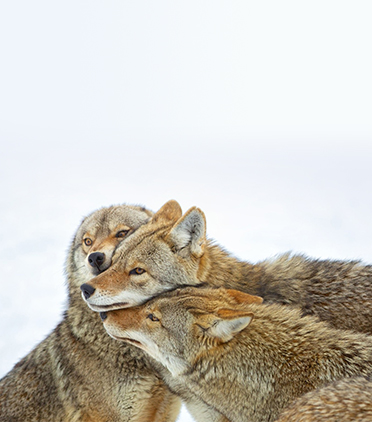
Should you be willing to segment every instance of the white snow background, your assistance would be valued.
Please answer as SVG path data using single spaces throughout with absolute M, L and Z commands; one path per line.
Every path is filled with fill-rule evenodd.
M 142 204 L 156 211 L 169 199 L 178 199 L 184 211 L 195 204 L 206 213 L 209 236 L 242 259 L 255 262 L 290 250 L 317 258 L 358 259 L 372 263 L 372 122 L 371 1 L 186 1 L 13 1 L 0 3 L 0 184 L 0 378 L 52 330 L 61 318 L 66 302 L 64 263 L 69 244 L 83 216 L 100 207 L 119 203 Z M 178 421 L 192 421 L 184 408 Z

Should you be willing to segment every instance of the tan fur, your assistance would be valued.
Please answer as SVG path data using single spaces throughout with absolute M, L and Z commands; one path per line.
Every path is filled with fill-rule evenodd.
M 342 379 L 322 388 L 312 391 L 299 398 L 284 411 L 276 422 L 372 422 L 372 381 L 363 377 Z
M 89 310 L 81 298 L 80 286 L 93 277 L 99 269 L 106 269 L 111 263 L 112 254 L 124 237 L 115 237 L 120 230 L 130 230 L 126 235 L 130 237 L 132 232 L 147 221 L 152 213 L 144 208 L 124 205 L 100 209 L 90 215 L 82 222 L 71 245 L 66 267 L 69 293 L 69 305 L 62 321 L 49 336 L 15 366 L 0 382 L 0 422 L 117 422 L 122 421 L 141 422 L 157 421 L 166 422 L 176 420 L 180 406 L 180 400 L 171 393 L 153 369 L 150 358 L 136 348 L 116 342 L 108 337 L 97 314 Z M 90 266 L 87 260 L 89 254 L 97 251 L 105 253 L 105 259 L 100 268 Z M 83 242 L 88 236 L 93 243 L 88 247 Z
M 176 383 L 182 383 L 194 395 L 233 422 L 253 421 L 258 422 L 273 421 L 290 402 L 307 392 L 336 380 L 357 375 L 368 375 L 372 370 L 372 336 L 335 329 L 311 316 L 302 317 L 299 311 L 286 306 L 274 304 L 260 304 L 262 299 L 237 291 L 189 287 L 165 293 L 140 306 L 127 309 L 117 310 L 102 314 L 106 330 L 116 339 L 129 342 L 144 350 L 161 363 L 172 375 Z M 185 398 L 187 405 L 191 396 L 187 394 Z M 168 379 L 169 385 L 173 388 L 172 381 Z
M 336 261 L 311 259 L 303 256 L 284 255 L 276 259 L 267 260 L 256 264 L 240 261 L 206 238 L 206 223 L 204 213 L 197 208 L 191 208 L 183 217 L 179 203 L 170 200 L 157 212 L 150 223 L 142 227 L 117 249 L 113 257 L 113 266 L 89 282 L 96 290 L 86 303 L 95 311 L 104 311 L 137 305 L 162 292 L 183 285 L 196 285 L 204 282 L 216 287 L 222 286 L 239 290 L 263 297 L 265 302 L 285 304 L 300 308 L 303 315 L 315 315 L 337 328 L 351 329 L 372 334 L 372 266 L 355 261 Z M 136 267 L 146 271 L 141 274 L 132 273 Z

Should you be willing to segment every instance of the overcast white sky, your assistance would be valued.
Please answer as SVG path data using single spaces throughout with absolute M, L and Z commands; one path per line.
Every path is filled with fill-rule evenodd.
M 142 203 L 155 211 L 170 198 L 178 200 L 185 211 L 195 204 L 206 212 L 209 235 L 241 258 L 254 262 L 289 250 L 321 258 L 358 259 L 372 263 L 371 187 L 372 175 L 372 25 L 372 5 L 370 1 L 186 1 L 13 1 L 0 4 L 0 184 L 0 267 L 2 271 L 0 295 L 0 377 L 51 331 L 60 319 L 66 302 L 63 268 L 68 245 L 83 216 L 97 208 L 115 203 Z M 185 411 L 180 420 L 190 420 Z

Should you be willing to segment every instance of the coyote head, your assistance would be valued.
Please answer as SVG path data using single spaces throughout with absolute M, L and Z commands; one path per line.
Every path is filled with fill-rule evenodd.
M 153 213 L 146 209 L 138 206 L 124 205 L 119 205 L 99 209 L 92 213 L 84 219 L 77 231 L 72 243 L 67 263 L 67 271 L 69 275 L 69 280 L 78 286 L 108 269 L 111 264 L 113 255 L 115 250 L 122 241 L 127 238 L 137 229 L 148 221 Z
M 238 291 L 221 288 L 217 289 L 195 288 L 176 289 L 159 296 L 142 305 L 130 308 L 101 313 L 101 318 L 107 331 L 113 338 L 130 343 L 144 350 L 154 358 L 164 365 L 174 376 L 178 375 L 192 367 L 197 357 L 204 353 L 212 353 L 215 348 L 221 347 L 250 324 L 253 315 L 251 303 L 262 304 L 262 298 L 253 296 Z
M 129 238 L 118 247 L 114 254 L 112 266 L 104 272 L 82 286 L 83 297 L 93 311 L 105 311 L 138 305 L 155 296 L 165 291 L 173 289 L 181 285 L 199 285 L 198 274 L 206 240 L 206 224 L 203 212 L 197 208 L 192 208 L 182 217 L 182 211 L 177 201 L 169 201 L 153 216 L 149 223 L 141 227 Z

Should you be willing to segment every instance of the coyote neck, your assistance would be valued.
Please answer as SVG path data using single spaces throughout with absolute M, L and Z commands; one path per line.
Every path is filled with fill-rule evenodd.
M 93 311 L 86 305 L 81 296 L 81 292 L 79 287 L 79 280 L 73 277 L 73 275 L 69 277 L 70 290 L 69 288 L 69 305 L 66 314 L 69 326 L 76 337 L 81 341 L 87 345 L 89 344 L 93 347 L 100 342 L 108 345 L 113 342 L 105 330 L 101 321 L 98 313 Z M 99 337 L 99 342 L 97 340 Z
M 254 294 L 258 292 L 260 280 L 262 276 L 262 268 L 236 258 L 224 250 L 219 246 L 207 241 L 205 252 L 200 261 L 198 276 L 199 281 L 211 284 L 216 287 L 222 287 L 246 291 L 249 284 L 249 293 Z

